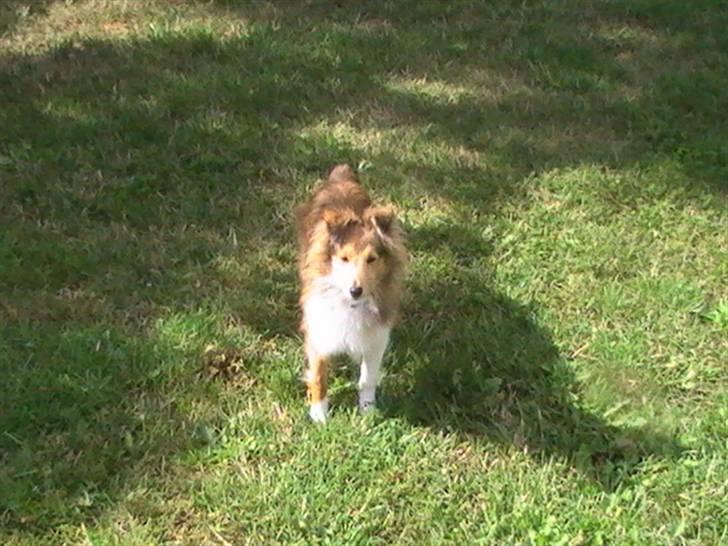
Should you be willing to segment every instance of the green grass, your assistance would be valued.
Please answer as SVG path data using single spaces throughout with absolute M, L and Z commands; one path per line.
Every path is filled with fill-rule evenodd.
M 728 288 L 728 11 L 721 1 L 324 2 L 13 0 L 0 6 L 0 544 L 11 546 L 71 544 L 333 544 L 714 545 L 728 541 Z M 405 316 L 388 355 L 379 414 L 363 419 L 355 414 L 355 371 L 343 365 L 334 374 L 332 420 L 323 428 L 307 422 L 302 388 L 291 209 L 335 161 L 359 164 L 364 182 L 376 199 L 397 204 L 413 254 Z

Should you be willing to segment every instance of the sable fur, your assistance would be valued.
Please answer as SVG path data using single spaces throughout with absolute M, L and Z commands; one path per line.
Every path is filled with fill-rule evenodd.
M 337 244 L 349 242 L 359 247 L 369 237 L 377 235 L 375 242 L 385 251 L 388 262 L 388 273 L 384 282 L 376 288 L 375 299 L 380 306 L 381 320 L 392 326 L 398 318 L 402 286 L 407 258 L 402 231 L 390 207 L 372 207 L 371 199 L 359 183 L 354 172 L 349 165 L 343 164 L 333 168 L 327 181 L 317 189 L 311 199 L 296 209 L 296 217 L 299 248 L 299 277 L 301 285 L 300 303 L 303 304 L 312 282 L 316 278 L 326 274 L 330 271 L 332 254 Z M 378 234 L 381 229 L 388 235 L 383 237 Z M 301 327 L 305 332 L 305 323 Z
M 360 404 L 362 408 L 373 403 L 380 362 L 389 338 L 389 333 L 398 317 L 406 260 L 402 231 L 391 208 L 374 206 L 349 165 L 339 165 L 332 170 L 327 181 L 322 184 L 308 201 L 297 208 L 296 219 L 299 248 L 298 266 L 301 289 L 300 302 L 303 312 L 301 328 L 304 333 L 308 363 L 307 382 L 312 419 L 325 421 L 327 409 L 326 391 L 328 360 L 333 354 L 341 352 L 361 361 Z

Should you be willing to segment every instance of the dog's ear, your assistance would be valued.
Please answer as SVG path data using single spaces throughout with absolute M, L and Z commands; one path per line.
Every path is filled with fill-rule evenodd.
M 328 179 L 332 182 L 349 181 L 358 181 L 357 176 L 354 170 L 350 165 L 346 164 L 340 164 L 335 166 L 334 166 L 330 172 Z
M 395 228 L 396 220 L 395 214 L 393 208 L 386 206 L 388 207 L 376 207 L 367 209 L 365 216 L 366 221 L 371 223 L 372 226 L 383 239 L 391 237 L 393 229 Z
M 329 235 L 330 242 L 335 245 L 341 245 L 345 240 L 347 236 L 358 221 L 352 211 L 345 210 L 327 209 L 323 211 L 323 219 L 326 224 Z

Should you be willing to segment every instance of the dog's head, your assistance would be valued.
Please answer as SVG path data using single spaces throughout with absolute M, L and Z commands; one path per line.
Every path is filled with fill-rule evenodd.
M 330 278 L 334 285 L 341 289 L 354 305 L 376 296 L 382 294 L 387 285 L 395 281 L 395 277 L 403 266 L 404 254 L 401 231 L 393 210 L 387 207 L 368 207 L 361 216 L 346 210 L 329 210 L 324 215 L 324 221 L 328 232 L 331 266 Z

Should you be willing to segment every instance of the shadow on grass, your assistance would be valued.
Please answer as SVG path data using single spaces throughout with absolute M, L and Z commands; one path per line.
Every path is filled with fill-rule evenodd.
M 286 214 L 314 176 L 336 161 L 365 159 L 374 165 L 373 177 L 391 178 L 414 199 L 434 196 L 492 211 L 504 200 L 519 199 L 531 173 L 593 161 L 622 169 L 666 154 L 676 159 L 698 191 L 715 191 L 728 180 L 724 150 L 728 91 L 724 8 L 714 9 L 711 21 L 682 2 L 594 5 L 582 12 L 549 4 L 392 2 L 346 8 L 342 2 L 280 3 L 218 2 L 217 15 L 243 16 L 253 24 L 244 36 L 222 39 L 205 27 L 178 33 L 161 31 L 144 39 L 119 43 L 77 40 L 39 56 L 13 55 L 0 59 L 0 200 L 3 204 L 0 254 L 5 356 L 2 446 L 2 491 L 21 479 L 21 498 L 6 497 L 4 523 L 53 525 L 59 518 L 82 519 L 132 473 L 137 450 L 156 458 L 186 447 L 186 415 L 160 402 L 166 389 L 147 382 L 160 360 L 155 339 L 144 338 L 156 318 L 213 304 L 224 317 L 236 316 L 264 335 L 293 335 L 295 324 L 293 255 Z M 415 235 L 413 243 L 424 255 L 444 243 L 455 250 L 462 267 L 454 277 L 415 281 L 413 309 L 398 335 L 394 363 L 402 366 L 388 408 L 420 424 L 484 436 L 590 464 L 603 482 L 614 483 L 616 473 L 599 470 L 658 451 L 664 439 L 645 431 L 619 431 L 579 406 L 570 369 L 528 307 L 493 293 L 472 270 L 489 248 L 468 225 Z M 340 122 L 355 132 L 413 129 L 430 143 L 493 159 L 492 166 L 402 157 L 340 140 L 328 130 Z M 171 434 L 135 437 L 142 413 Z M 679 61 L 677 69 L 664 63 L 666 54 Z M 322 135 L 309 131 L 324 122 Z
M 337 95 L 336 108 L 354 108 L 351 122 L 357 129 L 415 126 L 430 139 L 506 161 L 499 178 L 513 196 L 525 176 L 560 167 L 591 163 L 620 168 L 642 167 L 667 158 L 679 165 L 686 176 L 678 183 L 695 193 L 728 190 L 728 164 L 723 143 L 728 97 L 723 70 L 728 62 L 728 40 L 721 29 L 728 21 L 728 8 L 714 0 L 687 4 L 678 1 L 658 2 L 567 3 L 557 6 L 536 2 L 515 5 L 511 2 L 463 2 L 456 5 L 393 3 L 371 3 L 348 6 L 340 2 L 320 1 L 300 3 L 269 1 L 254 6 L 235 0 L 216 0 L 223 14 L 240 15 L 257 24 L 272 25 L 302 38 L 314 31 L 323 38 L 312 51 L 322 64 L 319 73 Z
M 515 445 L 542 461 L 552 457 L 572 465 L 608 489 L 623 483 L 645 457 L 676 457 L 681 449 L 674 439 L 645 427 L 617 427 L 583 406 L 579 396 L 580 389 L 567 358 L 558 351 L 547 328 L 540 324 L 535 309 L 494 292 L 488 285 L 481 267 L 472 267 L 466 262 L 472 257 L 469 253 L 462 256 L 463 264 L 454 275 L 440 279 L 412 279 L 412 302 L 395 337 L 391 367 L 384 392 L 385 414 L 404 417 L 413 424 L 429 426 L 439 431 Z M 463 241 L 458 230 L 446 229 L 439 233 L 417 232 L 411 237 L 414 250 L 424 254 L 442 247 L 440 241 Z
M 5 0 L 0 7 L 0 37 L 5 33 L 10 33 L 20 21 L 29 16 L 41 15 L 45 13 L 48 6 L 56 0 Z
M 183 369 L 165 369 L 163 353 L 180 354 L 172 346 L 132 336 L 107 322 L 96 326 L 78 324 L 62 326 L 34 323 L 14 323 L 0 328 L 0 374 L 3 378 L 0 406 L 0 521 L 5 530 L 30 530 L 41 533 L 62 524 L 82 520 L 103 509 L 125 488 L 125 481 L 137 475 L 137 468 L 195 446 L 194 422 L 178 406 L 180 400 L 166 395 L 164 386 L 174 376 L 183 381 L 188 373 Z

